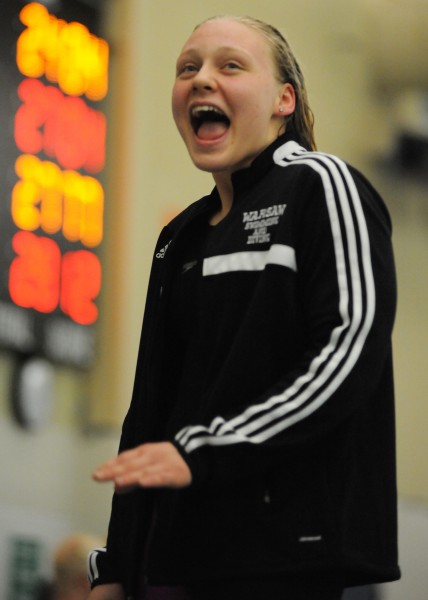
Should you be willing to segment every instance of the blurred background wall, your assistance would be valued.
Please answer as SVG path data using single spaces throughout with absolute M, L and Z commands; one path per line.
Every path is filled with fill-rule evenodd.
M 5 598 L 17 539 L 38 546 L 39 571 L 49 575 L 49 552 L 64 534 L 81 529 L 105 536 L 112 488 L 93 484 L 89 475 L 94 466 L 117 451 L 121 423 L 129 403 L 152 250 L 161 226 L 171 216 L 213 187 L 210 176 L 195 170 L 174 127 L 169 104 L 177 54 L 195 24 L 214 14 L 250 14 L 275 24 L 289 40 L 306 76 L 310 100 L 316 119 L 316 137 L 319 149 L 339 155 L 359 168 L 376 184 L 392 213 L 399 288 L 399 306 L 394 336 L 396 370 L 398 461 L 400 505 L 400 546 L 403 581 L 378 588 L 382 600 L 426 600 L 428 577 L 423 562 L 428 550 L 428 476 L 426 469 L 428 450 L 427 419 L 428 371 L 425 358 L 428 339 L 428 178 L 426 174 L 428 133 L 428 3 L 421 0 L 273 0 L 261 4 L 258 0 L 180 0 L 87 0 L 102 12 L 103 34 L 110 43 L 110 85 L 107 105 L 108 127 L 108 154 L 104 178 L 106 186 L 105 238 L 102 251 L 104 273 L 95 364 L 88 373 L 65 367 L 55 367 L 55 408 L 49 424 L 37 431 L 25 431 L 14 421 L 10 409 L 10 389 L 15 357 L 4 350 L 0 355 L 0 599 Z

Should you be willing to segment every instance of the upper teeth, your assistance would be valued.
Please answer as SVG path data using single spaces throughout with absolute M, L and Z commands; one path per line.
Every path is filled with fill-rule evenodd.
M 220 110 L 213 106 L 209 105 L 200 105 L 202 106 L 197 106 L 192 108 L 191 114 L 195 117 L 199 116 L 200 113 L 205 112 L 214 112 L 218 114 L 223 115 L 224 113 Z

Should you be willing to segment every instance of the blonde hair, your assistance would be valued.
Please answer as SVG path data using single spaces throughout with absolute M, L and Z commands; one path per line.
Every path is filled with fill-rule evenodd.
M 279 30 L 264 21 L 248 16 L 215 16 L 207 19 L 195 27 L 196 29 L 205 23 L 215 20 L 232 20 L 246 25 L 262 34 L 268 43 L 272 50 L 274 62 L 279 80 L 283 83 L 289 83 L 293 86 L 296 97 L 296 106 L 294 112 L 285 118 L 286 129 L 289 125 L 296 134 L 300 143 L 308 150 L 317 150 L 314 135 L 314 115 L 309 105 L 307 92 L 304 77 L 299 65 L 288 43 Z
M 56 592 L 60 594 L 66 595 L 75 590 L 84 582 L 87 587 L 87 593 L 89 593 L 89 585 L 87 582 L 87 558 L 90 551 L 97 547 L 104 546 L 103 540 L 93 535 L 85 533 L 76 533 L 62 540 L 55 550 L 53 559 L 54 577 L 54 583 Z

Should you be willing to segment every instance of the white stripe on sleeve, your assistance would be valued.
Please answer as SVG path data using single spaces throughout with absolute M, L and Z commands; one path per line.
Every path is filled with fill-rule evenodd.
M 87 563 L 88 569 L 88 579 L 91 584 L 95 582 L 99 577 L 99 573 L 97 563 L 98 554 L 106 552 L 106 548 L 97 548 L 89 552 L 88 557 Z

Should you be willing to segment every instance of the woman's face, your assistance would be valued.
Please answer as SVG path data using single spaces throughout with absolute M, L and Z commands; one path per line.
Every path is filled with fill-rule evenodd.
M 173 115 L 178 129 L 196 166 L 202 170 L 214 173 L 224 172 L 230 173 L 250 165 L 253 159 L 278 136 L 279 131 L 284 122 L 283 117 L 293 112 L 295 99 L 292 85 L 278 82 L 270 46 L 261 33 L 242 23 L 229 19 L 219 19 L 205 23 L 193 32 L 183 48 L 177 62 L 177 73 L 172 96 Z

